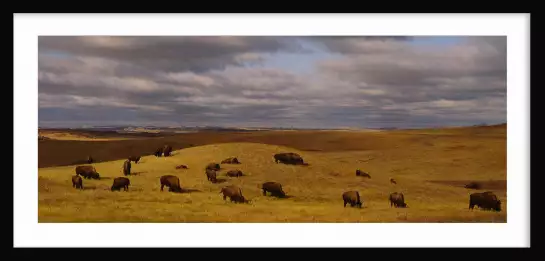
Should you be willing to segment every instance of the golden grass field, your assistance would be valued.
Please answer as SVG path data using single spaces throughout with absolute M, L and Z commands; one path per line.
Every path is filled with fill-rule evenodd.
M 506 172 L 506 125 L 502 127 L 480 128 L 458 128 L 438 130 L 402 130 L 350 133 L 359 137 L 354 143 L 378 140 L 387 145 L 376 149 L 338 151 L 302 151 L 292 147 L 245 142 L 220 143 L 175 150 L 172 157 L 143 156 L 138 164 L 132 163 L 131 185 L 128 192 L 113 192 L 109 190 L 114 178 L 122 176 L 123 159 L 92 164 L 104 179 L 83 181 L 84 191 L 72 188 L 71 179 L 76 165 L 57 167 L 39 168 L 39 204 L 38 213 L 40 222 L 254 222 L 262 223 L 273 222 L 506 222 L 507 217 Z M 468 210 L 469 193 L 492 190 L 502 200 L 502 212 L 494 212 L 479 210 Z M 207 181 L 204 170 L 205 165 L 211 162 L 219 162 L 228 157 L 236 157 L 243 163 L 238 165 L 223 164 L 218 178 L 225 179 L 224 183 L 214 184 Z M 160 192 L 159 176 L 169 174 L 179 176 L 183 188 L 195 190 L 187 193 Z M 240 185 L 246 198 L 252 201 L 248 204 L 238 204 L 223 200 L 220 188 L 230 184 Z M 279 152 L 297 152 L 311 165 L 307 166 L 295 166 L 275 163 L 272 155 Z M 258 185 L 267 181 L 276 181 L 281 183 L 290 198 L 280 199 L 262 195 Z M 341 193 L 349 190 L 359 190 L 364 208 L 343 207 Z M 387 196 L 394 191 L 403 192 L 409 208 L 403 209 L 391 208 Z M 463 184 L 469 181 L 482 181 L 488 185 L 481 190 L 471 190 L 463 188 Z M 246 176 L 237 178 L 226 177 L 225 173 L 231 169 L 241 169 Z M 371 179 L 354 176 L 358 168 L 370 174 Z M 175 170 L 175 165 L 186 164 L 190 169 Z M 397 179 L 397 185 L 390 184 L 389 178 Z M 312 135 L 307 135 L 308 142 L 312 144 Z M 328 142 L 336 142 L 334 137 Z

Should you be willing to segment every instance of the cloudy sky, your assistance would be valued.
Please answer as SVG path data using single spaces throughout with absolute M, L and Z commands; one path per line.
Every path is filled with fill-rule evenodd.
M 229 37 L 161 36 L 117 37 L 87 36 L 40 36 L 39 42 L 39 127 L 75 127 L 85 125 L 129 125 L 188 126 L 203 125 L 263 127 L 341 128 L 419 127 L 506 123 L 506 37 L 339 37 L 335 36 L 323 37 L 237 36 Z

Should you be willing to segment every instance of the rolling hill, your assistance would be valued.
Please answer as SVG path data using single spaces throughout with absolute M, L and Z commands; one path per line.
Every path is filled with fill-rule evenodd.
M 39 222 L 331 222 L 506 222 L 507 215 L 506 180 L 506 141 L 505 128 L 482 129 L 477 128 L 407 131 L 388 131 L 372 133 L 317 132 L 301 140 L 301 133 L 287 134 L 283 139 L 273 138 L 266 133 L 250 134 L 261 138 L 263 142 L 228 141 L 176 150 L 171 158 L 144 156 L 138 164 L 132 163 L 131 185 L 128 192 L 109 192 L 114 177 L 122 176 L 123 159 L 92 164 L 103 178 L 99 180 L 84 180 L 84 191 L 77 190 L 70 185 L 75 165 L 39 168 Z M 498 213 L 479 210 L 468 211 L 468 195 L 476 191 L 462 188 L 466 181 L 483 181 L 484 189 L 494 191 L 502 201 L 502 211 Z M 224 179 L 224 183 L 212 184 L 205 179 L 204 166 L 211 162 L 219 162 L 228 157 L 236 157 L 243 163 L 238 165 L 223 164 L 218 177 Z M 240 186 L 245 196 L 252 201 L 248 204 L 236 204 L 222 199 L 220 188 L 232 184 Z M 183 188 L 191 190 L 185 193 L 160 192 L 159 176 L 169 174 L 179 176 Z M 294 166 L 274 163 L 272 154 L 287 151 L 299 153 L 310 166 Z M 290 198 L 280 199 L 262 195 L 258 185 L 267 181 L 279 181 Z M 341 195 L 346 190 L 359 190 L 364 205 L 362 209 L 344 207 Z M 395 191 L 403 192 L 409 208 L 404 209 L 390 208 L 388 194 Z M 241 169 L 246 176 L 237 178 L 226 177 L 225 172 L 231 169 Z M 355 169 L 363 170 L 372 175 L 370 179 L 355 176 Z M 175 165 L 186 164 L 190 169 L 176 170 Z M 390 178 L 396 178 L 397 185 L 388 183 Z M 348 149 L 329 149 L 344 146 Z

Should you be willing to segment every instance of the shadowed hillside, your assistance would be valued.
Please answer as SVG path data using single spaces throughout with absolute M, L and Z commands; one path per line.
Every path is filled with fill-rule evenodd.
M 423 145 L 425 147 L 434 142 L 451 142 L 458 143 L 467 141 L 471 143 L 476 142 L 480 139 L 506 139 L 506 128 L 504 124 L 499 126 L 441 129 L 407 130 L 373 131 L 268 131 L 246 132 L 212 132 L 173 134 L 162 134 L 165 137 L 156 137 L 161 134 L 120 134 L 107 132 L 96 135 L 97 132 L 73 131 L 65 131 L 73 135 L 89 137 L 95 135 L 102 139 L 113 138 L 117 139 L 130 138 L 123 140 L 43 140 L 38 143 L 39 154 L 38 159 L 38 167 L 44 167 L 59 166 L 75 164 L 84 160 L 90 155 L 98 162 L 102 162 L 122 159 L 132 155 L 151 155 L 156 148 L 169 144 L 176 150 L 188 147 L 219 143 L 236 142 L 249 142 L 292 147 L 304 151 L 345 151 L 378 150 L 390 149 L 408 145 L 413 146 Z

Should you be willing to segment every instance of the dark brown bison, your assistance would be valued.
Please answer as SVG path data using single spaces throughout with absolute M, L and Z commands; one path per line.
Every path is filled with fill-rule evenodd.
M 206 171 L 207 180 L 213 182 L 211 183 L 216 183 L 217 181 L 217 174 L 215 170 L 211 169 L 206 169 L 205 173 Z
M 131 156 L 127 158 L 129 159 L 127 160 L 135 162 L 137 165 L 139 161 L 141 157 L 142 156 Z
M 185 165 L 179 165 L 174 168 L 178 169 L 187 169 L 189 168 Z
M 131 171 L 131 162 L 130 160 L 126 160 L 123 165 L 123 173 L 125 176 L 130 175 Z
M 87 161 L 88 164 L 90 164 L 94 162 L 94 159 L 90 156 L 88 156 Z
M 172 147 L 169 145 L 165 145 L 163 149 L 163 153 L 164 157 L 166 157 L 170 156 L 172 151 Z
M 480 183 L 476 182 L 471 182 L 467 184 L 463 187 L 470 189 L 477 189 L 477 190 L 482 188 L 482 185 Z
M 351 207 L 358 206 L 360 209 L 362 206 L 362 202 L 358 191 L 347 191 L 342 194 L 342 196 L 344 203 L 344 207 L 346 207 L 346 204 L 349 203 Z
M 394 206 L 397 208 L 404 208 L 408 207 L 404 200 L 404 196 L 403 193 L 394 192 L 389 195 L 390 207 Z
M 479 193 L 474 193 L 470 195 L 469 204 L 469 209 L 473 210 L 474 206 L 477 206 L 484 210 L 490 210 L 501 211 L 501 202 L 493 192 L 489 191 L 485 192 Z
M 154 156 L 159 157 L 161 157 L 163 153 L 163 148 L 161 147 L 159 148 L 157 148 L 154 153 Z
M 83 189 L 83 187 L 82 182 L 83 182 L 81 177 L 79 175 L 76 175 L 72 176 L 72 181 L 73 187 L 75 187 L 77 189 Z
M 282 186 L 280 183 L 274 182 L 266 182 L 259 186 L 259 188 L 261 188 L 263 192 L 263 196 L 267 196 L 266 195 L 268 191 L 271 195 L 271 196 L 280 197 L 285 197 L 286 195 L 282 188 Z
M 167 186 L 169 188 L 169 192 L 182 192 L 182 187 L 181 189 L 179 178 L 175 176 L 171 175 L 165 175 L 160 177 L 161 191 L 163 191 L 164 186 Z
M 79 175 L 86 179 L 100 179 L 100 175 L 93 166 L 87 165 L 76 166 L 75 171 L 76 175 Z
M 239 177 L 243 176 L 243 172 L 240 170 L 229 170 L 226 174 L 226 176 L 233 177 Z
M 122 188 L 125 190 L 123 191 L 128 191 L 129 185 L 130 185 L 130 181 L 128 178 L 124 177 L 119 177 L 115 178 L 111 187 L 111 191 L 118 191 Z
M 242 203 L 248 203 L 249 201 L 245 199 L 240 188 L 236 186 L 232 185 L 231 186 L 227 186 L 222 188 L 220 192 L 221 193 L 223 193 L 223 200 L 226 200 L 227 197 L 229 197 L 231 202 Z
M 367 177 L 367 178 L 371 178 L 371 176 L 367 173 L 358 169 L 356 171 L 356 176 Z
M 392 178 L 390 179 L 390 183 L 395 184 L 397 184 L 396 180 Z
M 223 159 L 225 160 L 221 161 L 221 164 L 241 164 L 241 162 L 235 157 L 230 157 L 232 158 Z
M 220 164 L 216 163 L 209 163 L 206 167 L 205 169 L 209 169 L 213 170 L 218 171 L 221 169 Z
M 279 153 L 274 155 L 274 159 L 276 163 L 290 164 L 293 165 L 307 165 L 304 161 L 302 157 L 298 154 L 294 153 Z

